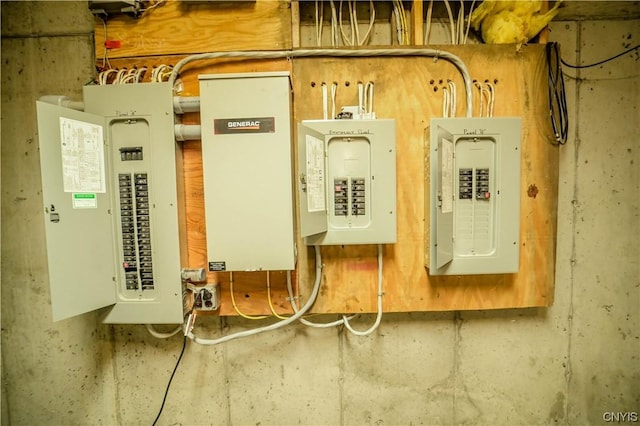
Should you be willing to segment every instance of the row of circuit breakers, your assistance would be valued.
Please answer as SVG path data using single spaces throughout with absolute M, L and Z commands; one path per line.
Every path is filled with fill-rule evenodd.
M 104 323 L 182 323 L 183 313 L 181 269 L 186 263 L 183 221 L 183 161 L 180 146 L 175 142 L 173 92 L 168 82 L 130 85 L 84 86 L 84 112 L 37 101 L 47 246 L 54 321 L 104 307 Z M 292 157 L 291 80 L 288 72 L 200 75 L 200 108 L 208 271 L 295 270 L 297 235 L 308 245 L 391 244 L 397 240 L 396 127 L 393 119 L 337 120 L 307 120 L 297 124 L 297 158 Z M 518 271 L 520 128 L 519 118 L 431 119 L 425 197 L 430 222 L 426 264 L 431 275 L 456 274 L 513 273 Z

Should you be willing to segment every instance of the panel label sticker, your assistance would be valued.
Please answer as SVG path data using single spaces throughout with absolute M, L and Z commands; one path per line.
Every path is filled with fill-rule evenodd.
M 103 130 L 102 126 L 62 117 L 60 117 L 61 147 L 63 182 L 64 191 L 75 193 L 105 193 L 106 189 Z
M 72 207 L 75 209 L 93 209 L 97 208 L 97 193 L 72 193 Z
M 226 271 L 226 262 L 222 261 L 217 261 L 213 262 L 209 262 L 209 271 L 217 272 L 222 271 Z
M 324 155 L 324 141 L 311 135 L 306 135 L 306 166 L 307 188 L 307 212 L 317 212 L 326 210 L 325 199 Z
M 236 118 L 214 119 L 214 134 L 235 134 L 258 133 L 271 133 L 275 132 L 275 117 L 254 117 L 246 118 Z

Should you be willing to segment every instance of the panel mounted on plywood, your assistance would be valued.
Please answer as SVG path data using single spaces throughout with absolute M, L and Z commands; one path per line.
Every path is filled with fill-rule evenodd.
M 200 75 L 202 150 L 207 246 L 210 271 L 294 270 L 295 265 L 291 131 L 291 86 L 288 72 L 254 73 Z
M 44 199 L 46 212 L 45 223 L 54 321 L 100 308 L 110 306 L 102 312 L 104 323 L 181 323 L 183 319 L 180 230 L 178 212 L 176 149 L 173 135 L 172 88 L 168 83 L 131 85 L 84 86 L 85 113 L 37 102 Z
M 521 118 L 439 118 L 431 120 L 430 133 L 430 194 L 425 199 L 430 220 L 426 265 L 431 275 L 450 275 L 512 273 L 518 272 L 519 263 L 520 183 L 520 152 Z
M 368 120 L 305 120 L 298 125 L 298 144 L 300 177 L 299 190 L 301 232 L 307 245 L 378 244 L 395 243 L 397 238 L 396 221 L 396 161 L 395 120 L 388 119 Z

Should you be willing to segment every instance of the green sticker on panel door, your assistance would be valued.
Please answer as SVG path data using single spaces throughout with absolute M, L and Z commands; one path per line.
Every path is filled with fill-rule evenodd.
M 97 208 L 97 197 L 96 193 L 72 193 L 72 205 L 74 209 L 93 209 Z

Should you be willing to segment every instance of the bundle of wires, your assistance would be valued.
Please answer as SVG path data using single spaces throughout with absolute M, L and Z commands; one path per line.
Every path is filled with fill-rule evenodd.
M 406 12 L 404 8 L 403 2 L 400 0 L 393 0 L 393 10 L 395 18 L 396 26 L 397 38 L 398 44 L 402 45 L 406 45 L 410 44 L 410 40 L 407 21 Z
M 561 61 L 558 44 L 554 42 L 546 44 L 546 52 L 548 67 L 548 89 L 550 118 L 553 131 L 555 144 L 566 144 L 568 133 L 568 114 L 564 81 L 561 65 Z
M 337 10 L 334 0 L 330 0 L 331 16 L 331 42 L 334 47 L 339 44 L 339 39 L 338 35 L 340 35 L 343 45 L 350 46 L 361 46 L 365 45 L 370 41 L 375 20 L 375 6 L 373 0 L 369 0 L 369 25 L 363 37 L 361 37 L 358 23 L 357 10 L 357 0 L 349 0 L 346 2 L 349 15 L 349 24 L 350 30 L 348 36 L 343 27 L 343 0 L 340 0 Z M 316 41 L 318 46 L 322 45 L 323 10 L 322 2 L 316 1 L 315 5 L 316 9 Z
M 449 20 L 449 33 L 451 44 L 467 44 L 468 36 L 470 29 L 470 17 L 475 6 L 476 0 L 472 1 L 466 20 L 466 29 L 465 26 L 465 9 L 464 0 L 460 0 L 460 6 L 458 10 L 457 21 L 454 17 L 454 13 L 448 0 L 444 0 L 444 4 L 446 9 Z M 424 44 L 429 44 L 432 26 L 432 17 L 434 4 L 433 0 L 430 0 L 427 8 L 426 23 L 424 37 Z

